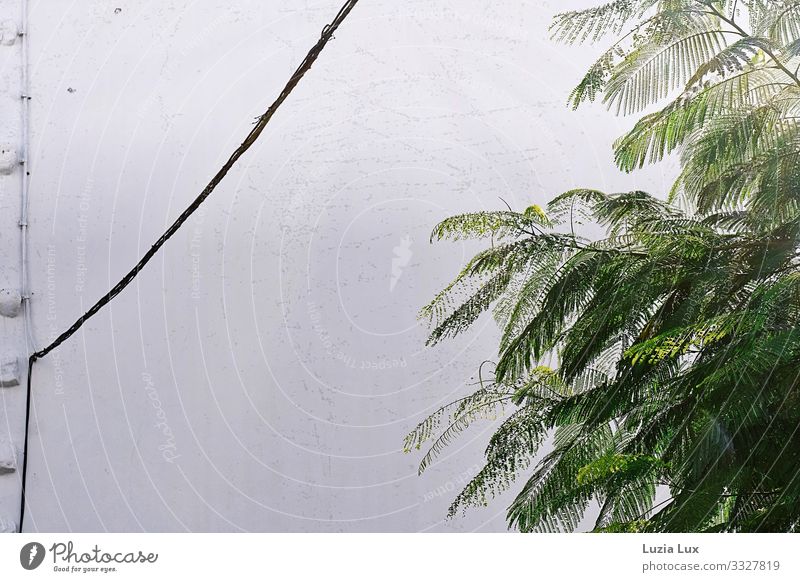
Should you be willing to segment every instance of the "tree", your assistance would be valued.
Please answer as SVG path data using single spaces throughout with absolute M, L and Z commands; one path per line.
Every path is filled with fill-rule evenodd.
M 658 105 L 613 145 L 617 164 L 626 173 L 671 154 L 680 156 L 681 172 L 670 193 L 661 199 L 639 191 L 609 195 L 592 189 L 573 190 L 557 197 L 545 208 L 472 213 L 446 219 L 434 229 L 432 240 L 483 238 L 491 241 L 421 313 L 432 325 L 429 345 L 464 331 L 489 309 L 503 330 L 495 365 L 481 365 L 479 389 L 429 416 L 406 439 L 406 449 L 418 448 L 436 436 L 419 469 L 424 470 L 448 442 L 475 420 L 509 410 L 486 448 L 486 464 L 451 504 L 451 516 L 468 506 L 485 504 L 524 474 L 525 479 L 507 513 L 509 525 L 524 531 L 575 531 L 591 502 L 600 504 L 594 531 L 800 531 L 800 279 L 800 135 L 797 128 L 800 109 L 800 0 L 616 0 L 591 9 L 556 16 L 552 29 L 555 39 L 575 44 L 615 36 L 615 42 L 590 69 L 569 97 L 572 107 L 599 98 L 618 114 L 633 115 Z M 591 240 L 575 231 L 576 220 L 597 224 L 605 235 Z

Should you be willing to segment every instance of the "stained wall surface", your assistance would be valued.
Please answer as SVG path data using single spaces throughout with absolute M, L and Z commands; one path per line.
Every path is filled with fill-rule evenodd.
M 20 500 L 20 481 L 25 412 L 25 355 L 28 351 L 22 306 L 21 240 L 22 206 L 21 190 L 25 168 L 22 162 L 27 156 L 23 148 L 22 96 L 23 92 L 21 26 L 21 4 L 15 0 L 0 0 L 0 534 L 17 531 Z

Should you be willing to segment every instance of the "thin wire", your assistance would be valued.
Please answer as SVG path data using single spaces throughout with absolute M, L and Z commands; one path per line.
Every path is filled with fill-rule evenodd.
M 34 362 L 44 357 L 72 336 L 90 319 L 127 287 L 160 249 L 180 228 L 201 205 L 215 189 L 242 155 L 252 146 L 262 133 L 276 112 L 304 76 L 308 72 L 336 31 L 358 2 L 358 0 L 347 0 L 331 23 L 324 27 L 319 39 L 293 74 L 280 94 L 263 115 L 257 118 L 255 125 L 242 143 L 233 153 L 228 160 L 214 176 L 203 190 L 151 247 L 128 273 L 105 295 L 46 347 L 32 354 L 29 360 L 22 480 L 22 492 L 20 510 L 19 531 L 22 532 L 26 503 L 26 486 L 28 451 L 29 420 L 31 405 L 31 379 Z

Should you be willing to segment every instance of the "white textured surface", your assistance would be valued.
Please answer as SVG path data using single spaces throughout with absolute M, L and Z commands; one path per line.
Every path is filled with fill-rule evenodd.
M 13 20 L 8 19 L 0 21 L 0 44 L 6 46 L 10 46 L 16 43 L 18 39 L 19 29 L 19 23 Z
M 0 209 L 0 294 L 0 387 L 0 441 L 20 449 L 23 436 L 25 405 L 25 389 L 19 385 L 24 379 L 19 377 L 19 370 L 14 368 L 19 358 L 23 358 L 26 350 L 22 317 L 17 317 L 20 306 L 20 191 L 21 177 L 17 154 L 21 140 L 20 76 L 21 72 L 20 42 L 14 42 L 12 23 L 20 22 L 19 0 L 0 0 L 0 18 L 4 21 L 0 26 L 0 124 Z M 17 471 L 0 474 L 0 532 L 15 531 L 15 520 L 19 510 L 20 483 Z
M 16 472 L 17 467 L 17 455 L 15 447 L 12 443 L 0 440 L 0 475 Z
M 21 310 L 21 296 L 18 289 L 0 289 L 0 316 L 11 318 L 17 317 Z M 9 262 L 13 262 L 14 257 L 9 257 Z M 10 270 L 15 266 L 9 265 Z
M 256 147 L 132 286 L 73 339 L 37 366 L 30 466 L 30 530 L 389 531 L 503 529 L 506 500 L 445 523 L 446 505 L 477 467 L 492 426 L 476 426 L 421 478 L 415 474 L 420 455 L 403 455 L 402 438 L 426 413 L 468 391 L 478 363 L 493 356 L 496 331 L 487 317 L 469 335 L 428 350 L 417 312 L 478 246 L 426 243 L 432 225 L 451 213 L 512 204 L 520 209 L 576 186 L 661 189 L 659 173 L 623 176 L 613 170 L 609 145 L 625 126 L 598 107 L 572 113 L 565 108 L 566 94 L 592 56 L 583 50 L 558 48 L 547 40 L 546 25 L 555 11 L 588 2 L 530 2 L 526 0 L 363 0 Z M 33 142 L 31 206 L 35 336 L 40 346 L 72 322 L 120 277 L 207 181 L 275 95 L 338 6 L 338 1 L 213 0 L 177 1 L 38 0 L 31 11 Z
M 7 176 L 12 174 L 17 169 L 19 162 L 19 157 L 16 149 L 13 144 L 6 143 L 4 144 L 0 144 L 0 175 Z
M 17 526 L 16 522 L 12 519 L 5 517 L 0 517 L 0 533 L 15 533 L 17 530 Z
M 20 368 L 18 358 L 13 355 L 0 360 L 0 387 L 5 388 L 19 386 L 21 382 Z

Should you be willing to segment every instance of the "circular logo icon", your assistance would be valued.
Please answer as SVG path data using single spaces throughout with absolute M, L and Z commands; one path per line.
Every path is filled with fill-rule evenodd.
M 44 546 L 37 542 L 30 542 L 23 546 L 20 552 L 20 562 L 23 568 L 27 570 L 33 570 L 40 566 L 44 559 L 46 552 Z

